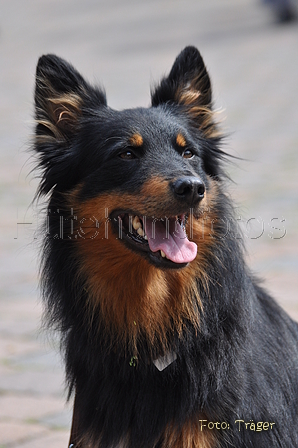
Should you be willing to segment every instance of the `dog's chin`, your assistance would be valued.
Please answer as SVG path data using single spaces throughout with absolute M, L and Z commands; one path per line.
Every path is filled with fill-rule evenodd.
M 148 241 L 148 237 L 145 232 L 143 221 L 137 214 L 131 211 L 116 211 L 110 215 L 113 230 L 117 239 L 129 249 L 147 260 L 152 265 L 160 269 L 169 269 L 176 270 L 184 268 L 188 266 L 189 262 L 175 262 L 169 259 L 165 253 L 161 250 L 151 251 Z M 178 218 L 174 217 L 173 220 Z

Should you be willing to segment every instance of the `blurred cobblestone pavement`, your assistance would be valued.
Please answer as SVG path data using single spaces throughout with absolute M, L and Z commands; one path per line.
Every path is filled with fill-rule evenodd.
M 255 0 L 149 0 L 145 2 L 134 0 L 42 0 L 0 0 L 0 196 L 1 200 L 0 273 L 0 448 L 66 447 L 71 416 L 70 405 L 66 406 L 62 370 L 56 342 L 41 331 L 41 310 L 37 286 L 37 265 L 38 239 L 35 234 L 38 218 L 30 205 L 37 183 L 29 173 L 32 168 L 28 150 L 32 130 L 34 73 L 37 60 L 42 53 L 56 53 L 72 62 L 89 80 L 102 82 L 106 88 L 110 105 L 117 108 L 149 104 L 149 86 L 169 70 L 178 52 L 187 44 L 195 44 L 201 51 L 212 76 L 215 92 L 216 106 L 225 110 L 223 125 L 229 135 L 225 150 L 244 159 L 229 167 L 234 182 L 230 186 L 245 233 L 249 251 L 249 264 L 265 279 L 268 288 L 291 315 L 298 320 L 297 276 L 298 272 L 298 106 L 298 24 L 276 25 L 268 10 Z

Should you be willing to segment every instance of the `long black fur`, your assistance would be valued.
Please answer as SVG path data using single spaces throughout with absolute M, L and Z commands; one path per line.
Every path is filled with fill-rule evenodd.
M 42 173 L 39 195 L 48 195 L 48 229 L 44 243 L 41 281 L 49 322 L 61 331 L 70 394 L 76 392 L 80 435 L 88 435 L 94 448 L 116 448 L 125 439 L 125 448 L 161 448 L 166 427 L 173 422 L 177 428 L 201 412 L 212 422 L 226 422 L 230 428 L 215 430 L 219 448 L 266 448 L 271 447 L 298 448 L 298 327 L 265 291 L 246 267 L 232 206 L 226 194 L 222 161 L 224 157 L 217 134 L 207 134 L 189 114 L 188 106 L 177 101 L 176 92 L 182 86 L 187 87 L 196 78 L 201 90 L 201 107 L 212 108 L 210 80 L 200 54 L 194 47 L 187 47 L 178 57 L 168 77 L 164 78 L 152 93 L 152 108 L 115 111 L 107 106 L 104 92 L 89 85 L 70 64 L 53 55 L 44 56 L 38 61 L 35 98 L 37 127 L 35 148 Z M 207 289 L 199 278 L 197 284 L 204 311 L 201 316 L 199 334 L 190 322 L 185 323 L 183 337 L 173 336 L 171 343 L 178 359 L 161 373 L 148 359 L 148 341 L 140 339 L 138 343 L 140 361 L 135 369 L 131 366 L 124 351 L 110 348 L 106 335 L 98 331 L 105 324 L 88 316 L 87 295 L 84 281 L 78 274 L 80 262 L 77 258 L 76 242 L 73 238 L 61 237 L 61 215 L 64 221 L 64 230 L 70 232 L 71 213 L 65 208 L 64 195 L 83 183 L 80 196 L 83 201 L 111 191 L 135 192 L 150 174 L 158 172 L 165 176 L 174 171 L 183 172 L 175 153 L 162 140 L 178 128 L 184 130 L 198 154 L 198 162 L 191 167 L 207 185 L 209 177 L 217 183 L 219 192 L 214 208 L 217 215 L 230 224 L 229 233 L 223 223 L 215 223 L 213 254 L 206 262 L 206 276 L 209 280 Z M 123 151 L 124 139 L 134 129 L 140 129 L 152 143 L 148 154 L 142 153 L 142 160 L 128 164 L 118 157 L 119 151 Z M 78 108 L 66 105 L 60 110 L 71 110 L 73 118 L 61 122 L 49 99 L 72 93 L 80 99 Z M 235 420 L 275 423 L 269 430 L 253 431 Z M 55 133 L 49 123 L 55 127 Z

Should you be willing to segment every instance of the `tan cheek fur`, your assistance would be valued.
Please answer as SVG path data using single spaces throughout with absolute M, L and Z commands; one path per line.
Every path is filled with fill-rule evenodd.
M 163 209 L 169 208 L 170 193 L 167 182 L 157 177 L 145 183 L 139 195 L 107 193 L 82 203 L 78 199 L 80 186 L 69 196 L 70 206 L 74 208 L 78 216 L 77 239 L 75 243 L 80 264 L 80 274 L 85 281 L 89 299 L 89 315 L 96 317 L 99 309 L 108 331 L 118 336 L 117 343 L 122 343 L 135 351 L 139 333 L 145 334 L 150 345 L 160 344 L 166 352 L 168 336 L 174 331 L 182 332 L 185 320 L 191 321 L 199 330 L 201 300 L 197 289 L 196 278 L 200 278 L 203 285 L 207 284 L 205 270 L 205 258 L 210 255 L 214 242 L 212 237 L 211 218 L 205 221 L 194 219 L 192 227 L 193 239 L 198 245 L 198 254 L 196 259 L 186 267 L 178 271 L 172 270 L 163 271 L 150 264 L 141 256 L 126 247 L 112 230 L 109 215 L 112 210 L 125 209 L 137 210 L 145 215 L 151 216 L 157 209 L 160 216 Z M 205 201 L 205 206 L 212 206 L 213 196 L 217 193 L 213 187 Z M 191 230 L 187 227 L 187 233 Z

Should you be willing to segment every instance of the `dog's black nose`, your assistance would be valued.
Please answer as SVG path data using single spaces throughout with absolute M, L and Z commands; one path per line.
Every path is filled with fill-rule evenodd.
M 184 199 L 189 205 L 194 205 L 203 199 L 205 192 L 205 186 L 203 182 L 197 177 L 186 176 L 177 179 L 172 185 L 175 195 L 180 199 Z

